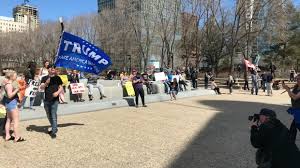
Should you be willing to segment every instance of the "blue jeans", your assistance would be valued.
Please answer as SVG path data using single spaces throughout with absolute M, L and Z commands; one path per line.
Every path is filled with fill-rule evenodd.
M 32 108 L 35 100 L 35 97 L 30 97 L 30 104 L 29 108 Z M 24 108 L 26 101 L 28 97 L 26 96 L 25 96 L 22 101 L 21 103 L 23 108 Z
M 44 101 L 44 108 L 46 112 L 47 116 L 48 119 L 51 125 L 52 129 L 52 133 L 57 133 L 58 129 L 57 131 L 57 115 L 58 103 L 60 102 L 56 101 L 52 101 L 48 102 L 49 101 Z
M 165 87 L 165 93 L 169 94 L 170 89 L 169 84 L 168 82 L 165 82 L 163 83 Z

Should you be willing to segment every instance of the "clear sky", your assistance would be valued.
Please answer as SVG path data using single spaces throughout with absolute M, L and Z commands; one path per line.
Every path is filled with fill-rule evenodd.
M 61 16 L 62 16 L 67 19 L 78 15 L 92 13 L 97 12 L 97 0 L 30 0 L 29 4 L 38 7 L 40 13 L 40 17 L 42 21 L 49 20 L 56 20 Z M 3 16 L 12 17 L 12 8 L 18 4 L 24 3 L 23 2 L 23 0 L 0 0 L 0 16 Z M 300 0 L 293 0 L 296 5 L 300 7 Z M 233 0 L 224 0 L 229 2 L 228 4 L 232 3 Z
M 300 0 L 293 0 L 297 7 L 298 6 L 300 5 Z
M 29 4 L 38 8 L 39 9 L 40 19 L 44 21 L 47 20 L 56 20 L 61 16 L 62 16 L 67 19 L 72 17 L 75 16 L 83 14 L 93 13 L 97 12 L 98 9 L 97 4 L 97 0 L 30 0 Z M 12 11 L 13 7 L 24 2 L 23 0 L 0 0 L 0 16 L 3 16 L 12 17 Z

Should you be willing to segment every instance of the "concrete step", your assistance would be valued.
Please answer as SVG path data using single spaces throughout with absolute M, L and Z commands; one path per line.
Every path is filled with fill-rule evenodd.
M 124 98 L 116 98 L 99 100 L 89 101 L 74 103 L 64 104 L 60 104 L 58 108 L 58 115 L 67 115 L 87 112 L 98 111 L 106 109 L 116 108 L 130 106 L 134 106 L 134 98 L 132 97 L 128 97 Z M 21 115 L 21 120 L 28 120 L 33 119 L 46 118 L 46 114 L 43 107 L 39 106 L 35 107 L 35 111 L 27 109 L 21 110 L 23 111 L 19 114 Z M 212 90 L 207 90 L 199 88 L 199 89 L 194 90 L 190 91 L 179 92 L 177 96 L 178 99 L 208 95 L 212 95 L 212 96 L 216 95 L 214 91 Z M 169 101 L 171 97 L 167 94 L 154 94 L 152 95 L 146 95 L 145 98 L 146 104 L 165 101 Z

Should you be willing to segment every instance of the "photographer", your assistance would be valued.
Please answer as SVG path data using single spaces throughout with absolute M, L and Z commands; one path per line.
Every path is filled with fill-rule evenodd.
M 276 113 L 269 109 L 262 109 L 259 114 L 254 115 L 253 117 L 249 117 L 249 120 L 252 120 L 254 122 L 251 128 L 251 136 L 250 138 L 252 146 L 258 149 L 256 153 L 256 162 L 259 168 L 293 168 L 300 167 L 300 161 L 299 163 L 300 156 L 299 151 L 295 143 L 291 141 L 289 137 L 288 130 L 276 117 Z

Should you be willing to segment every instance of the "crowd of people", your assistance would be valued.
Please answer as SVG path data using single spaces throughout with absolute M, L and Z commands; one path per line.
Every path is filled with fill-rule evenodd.
M 142 89 L 144 84 L 145 85 L 147 89 L 147 94 L 154 94 L 157 92 L 154 86 L 153 87 L 153 82 L 156 81 L 155 76 L 155 71 L 149 71 L 144 73 L 140 73 L 136 71 L 138 70 L 133 70 L 131 74 L 129 75 L 125 72 L 121 72 L 120 75 L 121 84 L 126 90 L 125 86 L 127 82 L 132 82 L 132 85 L 135 91 L 135 96 L 141 95 L 142 101 L 144 98 L 144 94 L 145 93 L 141 92 L 141 87 Z M 165 93 L 170 95 L 171 100 L 176 100 L 176 96 L 179 92 L 188 90 L 187 89 L 188 82 L 186 78 L 186 74 L 182 71 L 178 70 L 171 70 L 167 71 L 167 70 L 163 72 L 165 77 L 163 81 L 162 79 L 161 81 L 164 85 L 165 89 L 164 88 Z M 138 77 L 139 81 L 137 82 L 135 78 L 136 77 Z M 138 102 L 137 96 L 136 98 L 136 102 Z
M 259 89 L 266 93 L 267 96 L 272 96 L 273 92 L 273 88 L 277 88 L 279 87 L 278 80 L 277 83 L 274 79 L 273 74 L 272 72 L 258 72 L 257 69 L 249 68 L 248 72 L 247 72 L 243 75 L 245 75 L 243 79 L 244 80 L 242 89 L 246 91 L 250 91 L 252 95 L 258 95 Z M 215 91 L 217 95 L 218 94 L 221 94 L 220 89 L 217 84 L 213 75 L 211 72 L 206 72 L 204 75 L 204 88 L 207 90 L 210 82 L 211 89 Z M 226 81 L 226 85 L 229 91 L 229 95 L 233 93 L 233 88 L 236 83 L 237 79 L 241 81 L 243 81 L 238 78 L 236 78 L 231 74 L 229 73 L 227 78 Z
M 93 88 L 99 89 L 100 99 L 106 98 L 104 91 L 104 86 L 98 82 L 99 77 L 98 75 L 84 74 L 74 70 L 70 70 L 58 69 L 52 65 L 47 59 L 39 69 L 35 62 L 28 63 L 27 69 L 22 73 L 18 73 L 13 70 L 8 70 L 4 71 L 5 77 L 1 84 L 0 97 L 1 101 L 0 106 L 5 108 L 6 112 L 5 123 L 2 129 L 4 132 L 6 142 L 7 141 L 21 142 L 26 140 L 20 135 L 19 128 L 19 112 L 24 109 L 34 110 L 33 106 L 43 106 L 52 129 L 48 132 L 51 137 L 55 138 L 58 131 L 57 126 L 57 116 L 58 104 L 66 104 L 68 103 L 65 98 L 66 89 L 70 89 L 70 100 L 76 102 L 84 102 L 85 100 L 82 93 L 72 93 L 71 88 L 68 84 L 74 84 L 79 83 L 82 78 L 87 79 L 88 98 L 91 102 L 94 98 Z M 126 82 L 131 82 L 134 91 L 136 107 L 139 107 L 139 97 L 141 98 L 142 106 L 146 108 L 144 86 L 147 88 L 147 94 L 155 94 L 156 90 L 153 86 L 153 81 L 155 81 L 155 76 L 153 71 L 150 73 L 140 73 L 136 70 L 133 70 L 128 76 L 126 72 L 121 72 L 119 76 L 120 78 L 122 87 L 125 89 Z M 187 81 L 185 72 L 177 70 L 167 70 L 162 72 L 164 72 L 165 78 L 162 82 L 165 87 L 165 93 L 170 95 L 171 100 L 176 100 L 176 95 L 181 91 L 187 90 L 188 81 Z M 25 93 L 32 83 L 38 83 L 38 89 L 32 97 Z M 196 79 L 196 71 L 191 71 L 190 77 L 195 88 L 197 88 Z M 109 70 L 107 73 L 107 80 L 112 80 L 116 78 L 116 73 Z M 26 103 L 27 99 L 30 102 Z
M 71 70 L 57 69 L 46 60 L 38 70 L 36 63 L 30 62 L 25 72 L 17 74 L 15 71 L 10 70 L 5 72 L 5 79 L 1 84 L 1 92 L 2 106 L 5 106 L 7 111 L 5 128 L 5 140 L 15 140 L 15 142 L 21 142 L 25 140 L 18 131 L 19 111 L 25 108 L 33 109 L 33 105 L 39 105 L 44 107 L 48 118 L 52 128 L 49 132 L 52 138 L 56 138 L 57 128 L 57 112 L 58 104 L 66 104 L 68 103 L 65 98 L 66 89 L 70 89 L 70 100 L 76 102 L 84 102 L 85 100 L 82 93 L 72 93 L 71 88 L 68 84 L 74 84 L 79 83 L 82 78 L 87 79 L 88 98 L 91 102 L 94 98 L 94 88 L 99 91 L 100 99 L 106 98 L 103 85 L 98 80 L 100 76 L 96 75 L 81 73 L 75 70 Z M 143 107 L 147 107 L 145 100 L 145 94 L 144 87 L 146 88 L 147 94 L 153 94 L 157 93 L 157 89 L 152 82 L 157 81 L 154 74 L 158 72 L 164 74 L 164 79 L 160 81 L 164 86 L 165 93 L 170 95 L 170 100 L 176 100 L 178 92 L 185 91 L 187 90 L 188 83 L 191 82 L 192 88 L 196 89 L 198 86 L 198 71 L 192 68 L 184 70 L 174 70 L 168 69 L 156 71 L 153 70 L 142 73 L 139 72 L 135 69 L 129 74 L 125 72 L 118 73 L 114 71 L 108 70 L 106 74 L 106 79 L 109 80 L 120 79 L 121 86 L 123 87 L 126 93 L 126 85 L 129 81 L 133 89 L 135 97 L 135 104 L 138 109 L 140 97 Z M 272 72 L 268 73 L 262 72 L 259 74 L 256 69 L 249 69 L 250 76 L 245 79 L 244 90 L 250 90 L 248 80 L 251 80 L 252 86 L 251 93 L 257 95 L 260 87 L 264 92 L 267 91 L 267 95 L 272 95 L 272 89 L 273 77 Z M 209 90 L 209 81 L 212 88 L 217 94 L 221 94 L 220 89 L 215 81 L 214 75 L 210 72 L 206 72 L 204 75 L 204 88 Z M 29 96 L 25 93 L 27 89 L 32 81 L 39 82 L 39 87 L 35 96 Z M 237 80 L 229 73 L 227 83 L 230 95 L 233 91 L 233 86 Z M 26 100 L 29 99 L 29 107 L 26 107 Z M 65 75 L 65 80 L 61 77 Z M 10 130 L 14 130 L 12 135 Z M 128 94 L 123 96 L 128 96 Z

